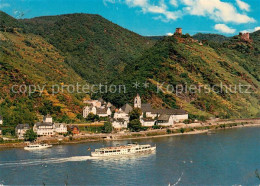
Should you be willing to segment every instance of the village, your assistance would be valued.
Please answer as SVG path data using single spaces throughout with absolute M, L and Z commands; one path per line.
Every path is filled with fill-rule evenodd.
M 102 124 L 108 123 L 112 126 L 113 133 L 128 131 L 130 131 L 129 128 L 130 116 L 133 111 L 137 111 L 140 113 L 139 120 L 141 127 L 152 130 L 160 128 L 172 127 L 176 124 L 184 121 L 189 119 L 188 113 L 184 110 L 180 109 L 161 109 L 153 108 L 151 104 L 147 103 L 143 103 L 139 94 L 134 98 L 132 106 L 128 103 L 121 107 L 122 108 L 117 108 L 110 103 L 111 102 L 106 102 L 101 98 L 97 100 L 88 100 L 83 102 L 87 105 L 83 109 L 82 114 L 83 118 L 87 119 L 89 117 L 96 117 L 100 118 Z M 84 132 L 80 130 L 80 126 L 85 124 L 76 124 L 56 123 L 53 119 L 51 115 L 47 115 L 43 117 L 42 121 L 35 123 L 33 127 L 30 127 L 29 124 L 18 124 L 15 128 L 15 135 L 18 140 L 24 140 L 25 135 L 28 130 L 32 130 L 36 134 L 39 139 L 43 138 L 44 139 L 60 136 L 74 135 L 75 136 L 79 135 L 83 135 Z M 1 126 L 3 123 L 4 118 L 0 115 L 0 136 L 3 136 L 3 140 L 11 140 L 4 137 L 2 133 Z M 96 124 L 93 120 L 93 123 L 87 124 L 88 126 L 92 126 Z M 102 123 L 102 117 L 104 121 Z

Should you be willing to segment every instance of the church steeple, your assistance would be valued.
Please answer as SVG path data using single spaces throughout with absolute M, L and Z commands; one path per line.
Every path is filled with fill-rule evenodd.
M 134 100 L 134 108 L 141 108 L 141 98 L 138 93 Z

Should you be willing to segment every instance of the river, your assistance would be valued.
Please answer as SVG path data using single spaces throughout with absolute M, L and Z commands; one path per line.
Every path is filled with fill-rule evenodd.
M 71 185 L 169 185 L 195 185 L 253 185 L 260 184 L 260 180 L 256 176 L 255 170 L 260 168 L 260 127 L 250 127 L 246 128 L 241 128 L 222 130 L 210 135 L 204 134 L 166 137 L 149 139 L 119 141 L 99 142 L 95 142 L 80 144 L 54 146 L 53 148 L 32 152 L 26 151 L 22 149 L 4 149 L 0 150 L 0 185 L 27 185 L 31 184 L 44 185 L 62 185 L 66 184 Z M 86 150 L 89 146 L 93 150 L 100 147 L 126 144 L 130 142 L 137 142 L 141 144 L 147 144 L 156 145 L 157 149 L 156 153 L 133 156 L 110 158 L 94 158 L 90 157 L 90 152 Z

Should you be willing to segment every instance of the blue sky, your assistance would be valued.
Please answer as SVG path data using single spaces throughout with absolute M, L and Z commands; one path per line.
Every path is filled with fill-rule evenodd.
M 0 0 L 0 9 L 12 16 L 18 18 L 30 18 L 40 16 L 65 14 L 70 13 L 85 13 L 98 14 L 115 23 L 123 27 L 142 35 L 148 36 L 155 35 L 165 35 L 173 33 L 176 27 L 182 27 L 184 33 L 189 33 L 192 35 L 199 32 L 206 33 L 216 33 L 226 35 L 228 36 L 237 34 L 241 31 L 247 31 L 251 32 L 260 29 L 260 7 L 260 0 L 176 0 Z

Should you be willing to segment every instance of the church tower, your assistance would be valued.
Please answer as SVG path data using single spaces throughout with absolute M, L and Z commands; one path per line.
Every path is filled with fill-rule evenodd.
M 134 100 L 134 108 L 141 108 L 141 98 L 138 93 Z

